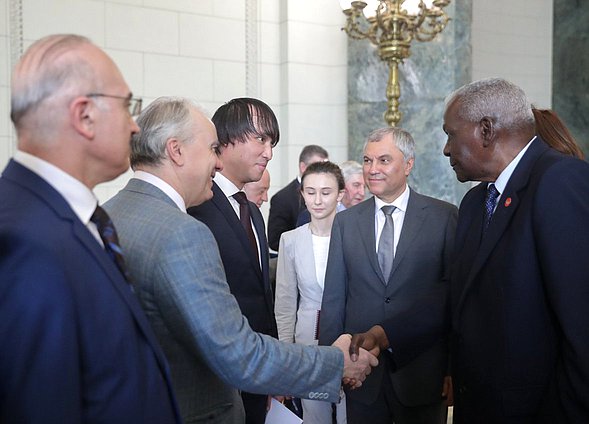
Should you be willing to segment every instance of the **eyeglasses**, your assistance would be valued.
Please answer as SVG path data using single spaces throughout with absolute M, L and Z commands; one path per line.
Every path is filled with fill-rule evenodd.
M 134 117 L 138 116 L 141 112 L 142 108 L 142 98 L 132 97 L 132 95 L 127 96 L 123 96 L 111 95 L 99 93 L 91 93 L 86 95 L 86 97 L 103 97 L 120 99 L 124 100 L 128 102 L 128 109 L 131 116 Z

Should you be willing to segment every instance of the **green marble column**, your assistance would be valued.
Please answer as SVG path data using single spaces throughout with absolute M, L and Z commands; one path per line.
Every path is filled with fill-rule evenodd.
M 576 0 L 554 0 L 553 47 L 553 108 L 565 122 L 584 151 L 585 155 L 589 158 L 589 2 Z
M 452 20 L 444 30 L 435 40 L 428 42 L 412 41 L 411 56 L 400 66 L 401 104 L 402 119 L 398 126 L 410 132 L 416 141 L 416 163 L 408 182 L 418 192 L 458 204 L 471 185 L 459 183 L 442 152 L 445 141 L 445 135 L 442 130 L 444 99 L 450 92 L 471 80 L 471 54 L 470 33 L 472 10 L 472 0 L 454 0 L 446 9 Z M 348 40 L 348 108 L 349 158 L 362 162 L 362 150 L 365 139 L 371 130 L 386 126 L 383 116 L 386 109 L 386 86 L 388 78 L 388 66 L 379 59 L 376 49 L 368 40 Z

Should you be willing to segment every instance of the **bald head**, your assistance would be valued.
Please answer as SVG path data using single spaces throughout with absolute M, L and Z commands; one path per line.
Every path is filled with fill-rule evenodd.
M 92 84 L 98 83 L 94 67 L 88 60 L 88 55 L 82 53 L 89 48 L 94 47 L 88 38 L 75 35 L 52 35 L 41 39 L 31 45 L 16 66 L 12 75 L 11 92 L 11 118 L 17 130 L 22 126 L 22 120 L 30 112 L 41 107 L 49 100 L 57 96 L 72 95 L 80 94 L 82 88 L 89 90 Z

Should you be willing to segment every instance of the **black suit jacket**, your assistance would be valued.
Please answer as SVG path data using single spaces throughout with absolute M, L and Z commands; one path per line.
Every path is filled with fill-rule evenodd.
M 296 178 L 282 189 L 277 192 L 270 200 L 270 207 L 268 221 L 268 242 L 271 249 L 278 251 L 279 247 L 280 237 L 282 233 L 296 228 L 297 220 L 300 212 L 306 208 L 300 192 L 300 183 Z
M 43 179 L 18 163 L 11 161 L 0 179 L 0 303 L 0 422 L 55 423 L 169 423 L 181 421 L 175 402 L 166 361 L 140 304 L 114 263 L 59 193 Z
M 273 295 L 269 280 L 269 256 L 263 218 L 259 210 L 253 203 L 249 201 L 250 213 L 260 245 L 262 269 L 252 249 L 245 231 L 230 202 L 217 184 L 213 183 L 213 198 L 198 206 L 189 208 L 188 213 L 208 226 L 217 242 L 228 282 L 232 293 L 236 298 L 243 314 L 248 320 L 250 325 L 254 331 L 277 337 L 277 329 L 274 316 Z
M 531 145 L 515 169 L 500 199 L 485 236 L 481 239 L 484 198 L 487 184 L 483 183 L 469 191 L 462 201 L 456 239 L 457 255 L 452 271 L 451 292 L 453 319 L 453 371 L 455 394 L 454 419 L 456 423 L 589 423 L 589 166 L 586 162 L 563 155 L 550 148 L 538 138 Z

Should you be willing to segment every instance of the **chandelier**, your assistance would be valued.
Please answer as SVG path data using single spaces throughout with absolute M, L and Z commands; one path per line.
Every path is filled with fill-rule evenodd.
M 410 46 L 413 39 L 424 42 L 433 40 L 445 27 L 450 19 L 443 9 L 449 4 L 451 0 L 387 0 L 353 1 L 339 0 L 346 18 L 346 24 L 343 29 L 351 39 L 369 39 L 378 49 L 379 58 L 389 64 L 389 76 L 386 93 L 387 101 L 387 110 L 384 115 L 385 121 L 391 126 L 396 126 L 401 119 L 402 115 L 399 109 L 401 91 L 399 81 L 399 63 L 410 56 Z

